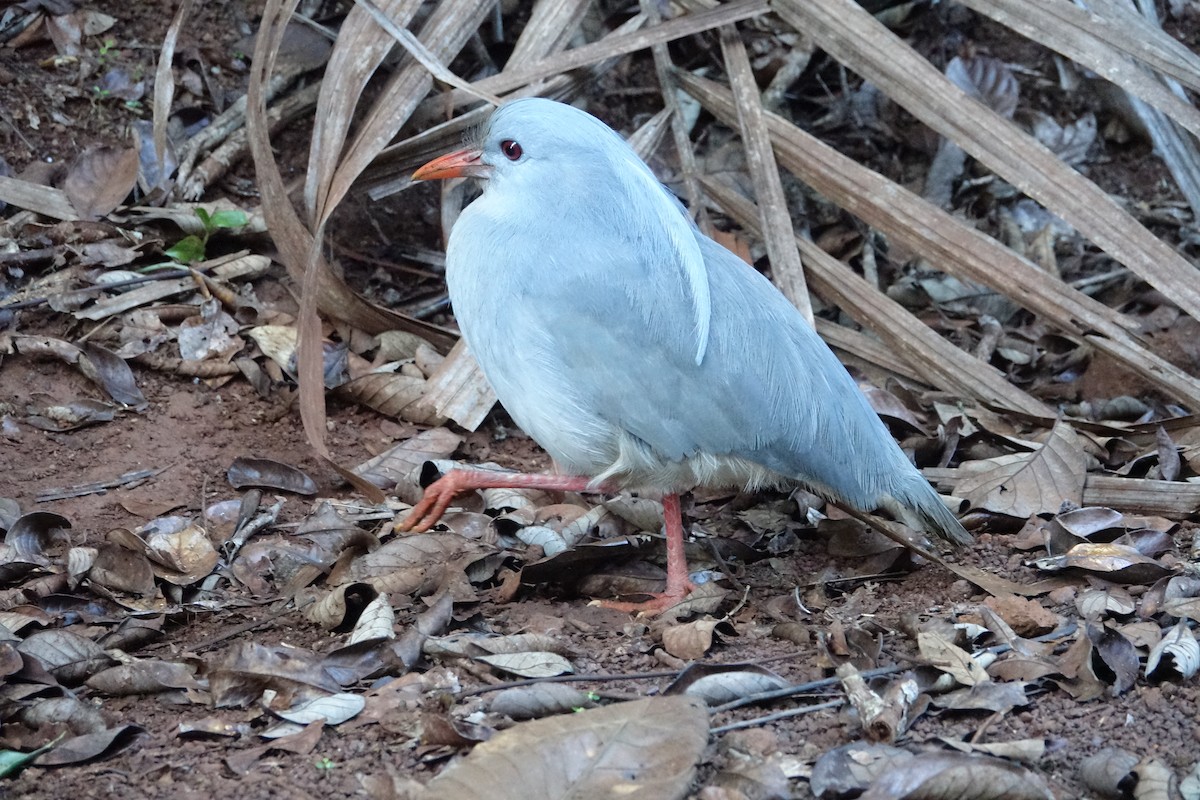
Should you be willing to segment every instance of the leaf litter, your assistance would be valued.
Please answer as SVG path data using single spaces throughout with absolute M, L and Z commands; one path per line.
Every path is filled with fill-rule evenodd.
M 827 760 L 852 738 L 896 739 L 908 749 L 879 752 L 889 768 L 863 778 L 861 796 L 952 795 L 961 774 L 988 781 L 1000 796 L 1047 797 L 1044 776 L 1092 786 L 1072 748 L 1090 747 L 1053 722 L 1056 716 L 1103 718 L 1107 702 L 1141 724 L 1103 736 L 1129 748 L 1116 782 L 1149 790 L 1197 770 L 1185 743 L 1172 756 L 1153 756 L 1156 732 L 1174 726 L 1195 699 L 1195 526 L 1182 520 L 1196 509 L 1195 386 L 1123 328 L 1168 335 L 1186 355 L 1191 319 L 1135 284 L 1106 277 L 1127 270 L 1076 238 L 1093 224 L 1069 207 L 1070 226 L 1019 204 L 1012 164 L 968 138 L 932 195 L 947 210 L 989 208 L 1029 230 L 996 232 L 1007 247 L 1047 271 L 1028 296 L 964 296 L 950 278 L 991 293 L 981 275 L 939 275 L 905 256 L 922 245 L 871 219 L 894 242 L 880 252 L 823 197 L 807 196 L 825 243 L 849 242 L 863 269 L 914 270 L 924 296 L 904 298 L 942 333 L 977 360 L 952 378 L 915 344 L 902 382 L 858 330 L 838 340 L 865 368 L 873 401 L 940 488 L 964 499 L 978 542 L 943 574 L 865 536 L 814 498 L 694 497 L 689 512 L 698 533 L 688 562 L 739 591 L 717 589 L 674 619 L 646 625 L 582 605 L 580 594 L 634 594 L 660 589 L 655 500 L 490 492 L 471 499 L 436 532 L 401 539 L 391 529 L 435 471 L 496 460 L 511 468 L 544 467 L 525 439 L 495 418 L 482 435 L 470 432 L 491 406 L 423 286 L 378 273 L 363 282 L 436 322 L 404 318 L 405 332 L 381 331 L 378 314 L 329 282 L 319 303 L 328 323 L 303 330 L 304 310 L 279 290 L 278 275 L 252 236 L 281 210 L 225 200 L 194 203 L 238 148 L 196 160 L 241 123 L 199 50 L 177 57 L 176 105 L 193 104 L 211 131 L 201 137 L 178 116 L 167 148 L 100 144 L 60 155 L 74 166 L 54 183 L 4 182 L 4 200 L 60 221 L 54 230 L 28 214 L 4 229 L 5 253 L 29 254 L 30 274 L 7 260 L 0 313 L 23 316 L 0 327 L 9 385 L 39 387 L 4 398 L 5 435 L 29 472 L 9 482 L 1 590 L 8 754 L 16 771 L 38 747 L 58 742 L 35 763 L 68 765 L 109 758 L 163 730 L 107 723 L 74 699 L 148 698 L 198 712 L 175 733 L 237 738 L 229 769 L 246 776 L 269 751 L 309 757 L 357 724 L 376 726 L 418 748 L 426 797 L 457 783 L 492 797 L 498 765 L 515 770 L 510 789 L 591 791 L 588 779 L 554 771 L 592 752 L 572 738 L 581 730 L 621 746 L 638 737 L 668 745 L 617 753 L 616 770 L 643 770 L 622 790 L 684 797 L 698 773 L 705 797 L 829 790 Z M 337 449 L 380 494 L 367 504 L 335 488 L 337 479 L 285 434 L 306 335 L 315 334 L 319 382 L 345 401 L 397 418 L 402 435 L 357 410 L 331 416 Z M 100 99 L 134 112 L 142 94 L 125 69 L 135 50 L 96 39 L 107 27 L 75 11 L 37 16 L 58 54 L 78 60 Z M 944 73 L 1007 118 L 1028 116 L 1026 51 L 1005 60 L 963 51 Z M 775 18 L 750 1 L 697 18 L 696 30 L 744 19 L 753 81 L 779 42 L 796 43 L 792 2 Z M 1030 115 L 1029 131 L 1061 160 L 1096 174 L 1093 151 L 1118 139 L 1080 116 Z M 613 33 L 582 3 L 572 12 L 596 59 L 627 52 L 637 24 Z M 1137 232 L 1133 242 L 1099 241 L 1171 297 L 1173 260 L 1151 271 L 1136 250 L 1157 251 Z M 160 173 L 136 208 L 127 196 L 155 150 L 185 151 L 174 190 Z M 366 164 L 360 147 L 390 139 L 425 92 L 396 81 L 406 113 L 371 123 L 346 160 Z M 906 310 L 878 304 L 879 286 L 832 300 L 861 324 Z M 311 196 L 343 193 L 353 177 L 337 171 L 339 147 L 314 149 L 321 175 L 341 182 L 310 186 Z M 774 127 L 745 146 L 774 147 L 785 169 L 798 168 L 771 107 L 750 116 Z M 608 63 L 606 79 L 658 97 L 635 57 Z M 611 98 L 598 106 L 632 133 L 647 109 Z M 330 54 L 321 49 L 286 67 L 291 77 L 355 49 L 350 36 Z M 477 28 L 485 3 L 438 11 L 462 33 Z M 553 83 L 556 44 L 517 48 Z M 1138 216 L 1149 225 L 1187 213 L 1154 197 Z M 996 740 L 981 711 L 1042 739 Z M 38 355 L 76 366 L 88 383 L 30 367 Z M 737 152 L 733 130 L 705 121 L 707 142 Z M 684 87 L 720 116 L 723 99 L 681 76 Z M 40 466 L 95 448 L 85 471 Z M 151 471 L 122 457 L 144 440 L 154 446 Z M 678 692 L 704 698 L 713 715 L 670 704 Z M 62 111 L 73 85 L 51 87 L 59 125 L 75 122 Z M 805 257 L 818 295 L 830 290 L 819 257 Z M 768 214 L 768 251 L 794 235 Z M 446 62 L 463 41 L 443 36 L 429 54 Z M 120 508 L 149 510 L 137 523 L 101 505 L 118 494 Z M 753 739 L 752 733 L 799 725 L 808 735 Z M 961 378 L 990 370 L 1007 382 L 964 385 Z M 42 125 L 29 103 L 12 106 L 32 131 Z M 415 117 L 432 120 L 447 98 L 433 98 Z M 358 7 L 344 30 L 369 36 Z M 490 91 L 521 84 L 502 74 L 486 80 Z M 170 377 L 198 381 L 202 394 L 185 394 Z M 1104 300 L 1091 306 L 1071 293 L 1080 285 Z M 1117 364 L 1145 384 L 1103 376 Z M 96 329 L 56 323 L 45 307 Z M 713 191 L 733 219 L 745 208 Z M 638 700 L 650 679 L 666 697 Z M 474 747 L 469 756 L 441 770 L 445 757 Z M 297 108 L 311 107 L 317 94 L 295 93 Z M 701 753 L 714 728 L 720 753 Z M 928 228 L 962 233 L 937 216 Z M 294 252 L 279 258 L 296 278 Z M 887 347 L 904 341 L 877 329 Z

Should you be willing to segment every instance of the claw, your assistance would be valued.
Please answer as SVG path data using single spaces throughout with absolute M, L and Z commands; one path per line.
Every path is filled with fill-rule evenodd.
M 650 600 L 639 602 L 633 602 L 609 600 L 596 600 L 592 602 L 598 606 L 636 615 L 650 617 L 659 615 L 671 608 L 684 602 L 697 587 L 689 581 L 685 586 L 676 588 L 670 588 L 662 593 L 653 593 Z
M 412 509 L 407 517 L 395 527 L 399 532 L 425 532 L 440 520 L 456 496 L 467 488 L 462 486 L 456 471 L 451 471 L 427 487 L 421 500 Z

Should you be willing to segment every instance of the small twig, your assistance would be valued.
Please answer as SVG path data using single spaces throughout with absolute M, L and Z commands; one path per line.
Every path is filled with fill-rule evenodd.
M 887 522 L 873 515 L 861 512 L 846 505 L 835 503 L 842 511 L 880 533 L 892 541 L 932 562 L 949 569 L 944 559 L 931 551 L 909 540 L 900 532 L 896 530 Z
M 208 649 L 229 639 L 237 637 L 245 633 L 267 626 L 284 615 L 300 611 L 314 601 L 310 600 L 292 607 L 287 606 L 263 618 L 250 620 L 245 623 L 235 626 L 218 635 L 187 648 L 187 652 L 196 653 Z
M 769 691 L 752 694 L 710 709 L 710 714 L 714 715 L 747 705 L 804 694 L 808 694 L 818 690 L 840 685 L 840 678 L 832 677 L 806 683 Z M 861 676 L 865 679 L 869 679 L 904 672 L 912 667 L 905 665 L 892 665 L 862 672 Z
M 156 469 L 132 471 L 125 473 L 111 480 L 81 484 L 71 487 L 49 489 L 38 494 L 34 500 L 39 503 L 84 496 L 91 494 L 102 493 L 110 489 L 128 485 L 158 475 L 171 467 L 167 466 Z
M 130 287 L 150 282 L 188 277 L 192 274 L 186 269 L 166 271 L 167 270 L 122 281 L 69 290 L 63 294 L 85 295 L 104 292 L 110 290 Z M 17 310 L 39 306 L 48 303 L 50 297 L 43 297 L 7 304 L 0 305 L 0 311 L 7 310 Z
M 678 675 L 678 671 L 660 671 L 656 672 L 611 675 L 605 674 L 586 674 L 553 676 L 541 678 L 533 678 L 497 684 L 461 692 L 456 697 L 460 699 L 512 688 L 517 688 L 544 683 L 575 682 L 585 682 L 589 681 L 606 682 L 645 680 L 668 678 L 673 678 Z
M 845 704 L 844 698 L 814 705 L 791 709 L 764 716 L 716 727 L 709 730 L 710 736 L 749 727 L 755 727 L 773 722 L 822 710 L 837 708 Z

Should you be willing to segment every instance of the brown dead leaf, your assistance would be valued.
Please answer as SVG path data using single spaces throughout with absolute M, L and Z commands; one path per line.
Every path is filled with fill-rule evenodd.
M 179 586 L 191 586 L 209 575 L 216 566 L 220 558 L 201 525 L 192 524 L 179 531 L 150 531 L 146 536 L 146 555 L 157 567 L 154 572 L 162 579 Z
M 1057 512 L 1065 501 L 1078 505 L 1082 503 L 1087 461 L 1079 438 L 1069 424 L 1060 420 L 1054 426 L 1042 447 L 1033 453 L 1009 455 L 989 460 L 987 467 L 961 481 L 955 488 L 955 493 L 970 500 L 972 507 L 1023 519 L 1036 514 Z
M 100 585 L 113 590 L 147 596 L 155 591 L 154 572 L 144 552 L 131 550 L 118 544 L 109 542 L 100 547 L 88 573 L 88 578 Z
M 355 559 L 348 571 L 347 578 L 352 581 L 365 581 L 380 591 L 395 595 L 409 594 L 428 595 L 440 587 L 454 569 L 463 569 L 456 563 L 464 559 L 475 559 L 492 551 L 491 547 L 450 534 L 419 534 L 391 540 L 373 552 Z
M 1093 645 L 1092 668 L 1098 678 L 1110 684 L 1110 691 L 1115 695 L 1120 695 L 1132 688 L 1140 671 L 1140 662 L 1137 652 L 1132 643 L 1127 638 L 1114 628 L 1089 624 L 1087 628 L 1087 634 Z
M 821 755 L 813 766 L 810 782 L 810 789 L 816 797 L 851 797 L 859 795 L 879 777 L 887 772 L 901 768 L 915 757 L 911 752 L 888 745 L 855 742 L 835 748 Z
M 918 646 L 925 663 L 951 675 L 960 683 L 966 686 L 973 686 L 991 680 L 985 670 L 969 653 L 957 646 L 940 634 L 928 631 L 920 631 L 918 635 Z
M 776 673 L 758 664 L 714 664 L 698 662 L 685 668 L 679 675 L 664 691 L 665 695 L 685 695 L 703 700 L 710 706 L 720 705 L 764 692 L 779 690 L 788 687 L 788 681 Z
M 440 427 L 421 432 L 354 468 L 354 472 L 386 492 L 395 489 L 400 499 L 414 504 L 421 497 L 423 490 L 419 483 L 421 468 L 426 461 L 446 459 L 455 451 L 463 438 L 445 428 Z
M 317 486 L 314 480 L 304 472 L 294 467 L 271 459 L 239 457 L 234 459 L 227 472 L 227 480 L 235 488 L 255 487 L 283 491 L 309 496 L 317 494 Z
M 107 727 L 100 709 L 93 704 L 74 697 L 55 697 L 36 700 L 19 714 L 20 722 L 30 728 L 52 728 L 60 730 L 64 729 L 72 735 L 79 735 L 101 732 Z
M 588 694 L 564 683 L 539 683 L 532 685 L 503 690 L 494 695 L 490 704 L 490 711 L 516 720 L 533 719 L 575 711 L 579 709 L 592 707 L 596 704 L 589 698 Z
M 720 620 L 706 618 L 683 624 L 671 625 L 662 631 L 663 648 L 673 656 L 690 661 L 702 657 L 712 645 L 714 631 Z
M 133 372 L 125 361 L 109 350 L 90 342 L 80 345 L 81 354 L 77 366 L 83 374 L 96 383 L 117 403 L 139 410 L 147 406 L 148 402 L 138 387 Z
M 915 797 L 961 797 L 964 786 L 971 786 L 971 796 L 977 800 L 1053 800 L 1054 796 L 1040 776 L 1025 768 L 1002 759 L 986 756 L 971 756 L 959 753 L 923 753 L 884 772 L 861 797 L 861 800 L 898 800 Z
M 468 756 L 450 767 L 429 783 L 420 800 L 459 800 L 466 797 L 486 797 L 490 800 L 525 800 L 555 797 L 621 797 L 630 800 L 680 800 L 686 796 L 708 739 L 708 716 L 701 703 L 688 698 L 672 697 L 641 700 L 518 724 L 475 747 Z
M 1106 580 L 1128 584 L 1150 584 L 1176 572 L 1156 560 L 1144 556 L 1132 547 L 1115 544 L 1099 544 L 1085 543 L 1076 546 L 1064 555 L 1039 559 L 1034 562 L 1038 568 L 1049 571 L 1057 571 L 1065 569 L 1077 569 L 1097 573 Z
M 34 763 L 40 766 L 57 766 L 82 763 L 100 757 L 109 757 L 131 746 L 148 732 L 140 726 L 130 724 L 70 738 L 61 742 L 52 750 L 38 757 Z
M 109 695 L 153 694 L 178 689 L 198 688 L 194 668 L 183 663 L 151 660 L 145 660 L 115 666 L 93 675 L 85 684 L 90 688 Z
M 81 219 L 94 220 L 106 216 L 118 207 L 132 191 L 137 181 L 139 163 L 137 150 L 130 148 L 120 148 L 102 145 L 90 148 L 79 155 L 69 168 L 62 187 Z
M 109 665 L 113 660 L 94 641 L 67 630 L 48 630 L 32 634 L 17 645 L 17 650 L 24 656 L 34 658 L 48 672 L 65 685 L 70 686 L 81 684 L 91 675 Z
M 281 645 L 267 646 L 250 641 L 243 641 L 224 655 L 216 657 L 208 673 L 213 704 L 217 707 L 242 706 L 259 699 L 266 688 L 274 689 L 282 706 L 287 707 L 311 698 L 339 692 L 341 687 L 323 667 L 322 657 L 310 651 Z

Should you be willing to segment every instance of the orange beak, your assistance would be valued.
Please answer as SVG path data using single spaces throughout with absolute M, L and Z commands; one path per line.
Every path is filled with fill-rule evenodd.
M 412 180 L 420 181 L 461 177 L 487 177 L 492 169 L 481 161 L 482 151 L 473 149 L 468 149 L 448 153 L 433 160 L 422 166 L 413 173 Z

